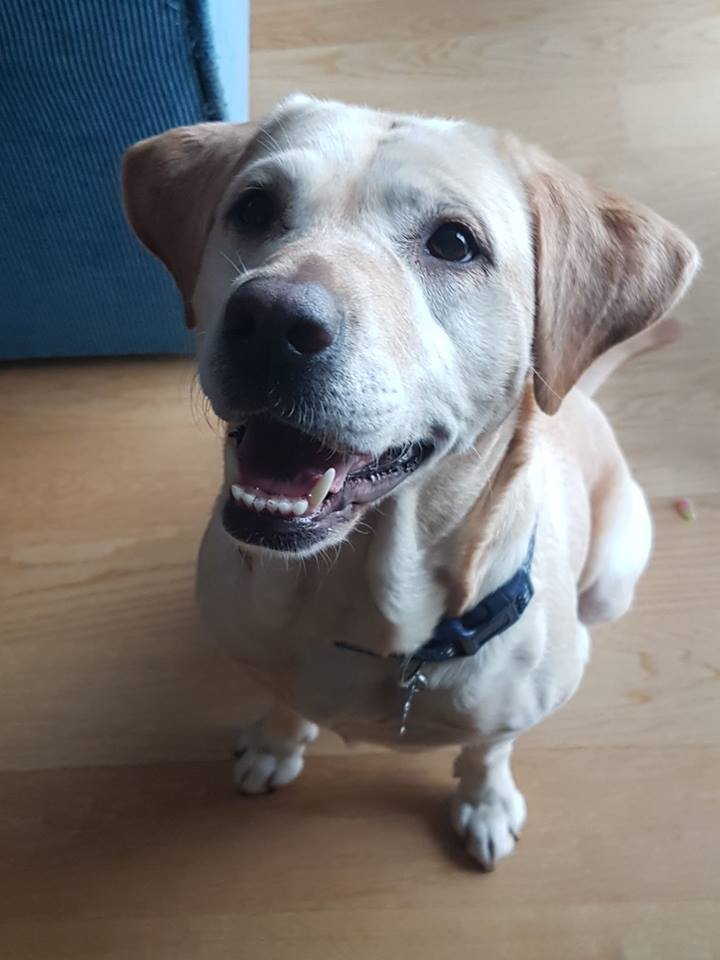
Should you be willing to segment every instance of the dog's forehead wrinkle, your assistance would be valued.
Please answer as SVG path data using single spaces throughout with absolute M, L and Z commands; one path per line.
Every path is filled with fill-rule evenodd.
M 309 106 L 289 113 L 281 111 L 271 115 L 262 124 L 263 130 L 275 140 L 275 150 L 282 151 L 293 147 L 302 146 L 329 158 L 353 160 L 373 149 L 387 126 L 387 121 L 381 113 L 366 108 L 336 105 L 320 101 Z
M 290 164 L 304 154 L 303 168 L 312 175 L 309 180 L 332 177 L 334 184 L 347 185 L 358 178 L 365 180 L 377 178 L 376 162 L 389 168 L 388 173 L 396 178 L 413 169 L 425 169 L 427 181 L 431 171 L 447 168 L 447 143 L 449 136 L 455 140 L 465 125 L 457 121 L 388 114 L 362 107 L 347 106 L 325 101 L 311 101 L 308 106 L 303 99 L 300 106 L 289 112 L 282 106 L 264 121 L 256 139 L 264 158 Z M 447 172 L 453 174 L 451 165 Z

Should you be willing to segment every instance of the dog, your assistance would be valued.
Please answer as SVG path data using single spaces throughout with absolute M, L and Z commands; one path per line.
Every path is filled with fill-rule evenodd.
M 624 615 L 651 550 L 649 510 L 604 416 L 589 395 L 624 358 L 672 338 L 675 321 L 666 317 L 688 286 L 700 262 L 696 247 L 681 231 L 643 206 L 599 189 L 510 133 L 458 121 L 390 113 L 297 95 L 287 98 L 259 123 L 209 123 L 172 130 L 134 145 L 125 155 L 123 172 L 126 215 L 140 240 L 169 269 L 183 298 L 188 325 L 196 329 L 200 385 L 224 427 L 224 478 L 200 550 L 196 594 L 206 627 L 275 698 L 268 716 L 241 734 L 234 775 L 240 791 L 255 795 L 288 784 L 302 771 L 306 746 L 324 725 L 346 738 L 411 749 L 459 744 L 451 818 L 469 853 L 485 871 L 512 852 L 527 816 L 510 769 L 515 737 L 566 702 L 578 686 L 589 656 L 588 625 Z

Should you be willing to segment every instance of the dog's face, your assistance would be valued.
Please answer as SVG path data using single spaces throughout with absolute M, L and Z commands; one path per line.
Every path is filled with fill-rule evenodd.
M 227 475 L 247 492 L 239 503 L 230 498 L 225 517 L 228 528 L 241 539 L 293 550 L 343 535 L 359 513 L 448 451 L 465 447 L 504 418 L 516 401 L 529 365 L 534 300 L 532 254 L 528 217 L 518 184 L 489 147 L 492 136 L 444 121 L 392 119 L 372 111 L 308 102 L 289 105 L 266 123 L 219 203 L 196 282 L 193 307 L 199 328 L 200 381 L 217 414 L 231 425 Z M 333 468 L 328 496 L 301 511 L 310 491 Z M 288 501 L 292 513 L 269 512 L 267 500 Z
M 685 286 L 696 256 L 689 242 L 662 220 L 592 190 L 513 139 L 465 123 L 393 115 L 294 96 L 259 125 L 213 124 L 172 132 L 134 147 L 125 164 L 127 214 L 141 238 L 172 270 L 197 328 L 200 381 L 217 415 L 227 423 L 225 528 L 239 540 L 264 548 L 304 554 L 345 536 L 366 507 L 416 482 L 450 453 L 465 450 L 511 415 L 535 367 L 537 401 L 550 413 L 597 353 L 656 320 Z

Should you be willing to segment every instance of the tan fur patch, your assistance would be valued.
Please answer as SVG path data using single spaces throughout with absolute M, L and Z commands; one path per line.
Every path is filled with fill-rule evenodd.
M 449 616 L 458 616 L 470 607 L 476 598 L 476 587 L 483 568 L 506 518 L 499 515 L 507 509 L 509 489 L 528 460 L 534 432 L 534 421 L 538 414 L 532 386 L 529 382 L 521 400 L 516 426 L 507 449 L 489 481 L 483 488 L 463 523 L 455 545 L 455 559 L 452 568 L 441 571 L 442 581 L 447 590 L 447 612 Z
M 122 174 L 126 215 L 141 242 L 170 270 L 183 297 L 187 326 L 195 326 L 191 302 L 203 252 L 221 197 L 234 174 L 243 162 L 243 153 L 257 131 L 256 124 L 207 123 L 174 129 L 136 144 L 125 153 Z
M 682 296 L 698 266 L 700 257 L 694 245 L 680 230 L 644 206 L 598 189 L 536 148 L 526 147 L 510 135 L 501 139 L 502 151 L 512 158 L 524 182 L 534 222 L 536 258 L 536 309 L 534 351 L 536 369 L 535 392 L 541 407 L 550 414 L 556 411 L 563 397 L 597 356 L 659 320 Z

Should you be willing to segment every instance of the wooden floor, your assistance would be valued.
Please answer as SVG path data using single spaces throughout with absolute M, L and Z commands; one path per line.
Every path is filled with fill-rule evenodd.
M 709 960 L 720 955 L 720 592 L 719 347 L 720 97 L 718 93 L 720 22 L 716 0 L 617 0 L 567 3 L 509 0 L 255 0 L 253 68 L 256 111 L 293 88 L 402 108 L 453 113 L 511 126 L 608 182 L 647 200 L 688 229 L 704 250 L 707 269 L 681 312 L 694 324 L 678 345 L 624 369 L 603 394 L 630 460 L 651 498 L 657 529 L 656 553 L 632 614 L 619 625 L 597 631 L 588 679 L 571 706 L 519 742 L 515 769 L 531 813 L 518 853 L 491 876 L 479 876 L 459 852 L 446 826 L 451 757 L 447 752 L 401 757 L 322 739 L 298 784 L 265 800 L 238 799 L 231 792 L 229 754 L 233 727 L 259 706 L 241 676 L 198 637 L 191 600 L 194 553 L 220 471 L 217 439 L 191 398 L 192 366 L 185 360 L 151 360 L 19 365 L 0 368 L 0 617 L 0 956 L 13 960 L 208 960 L 242 958 L 417 960 L 628 958 L 635 960 Z M 670 505 L 681 494 L 694 499 L 697 521 L 683 522 Z

